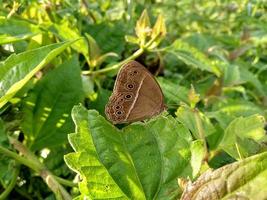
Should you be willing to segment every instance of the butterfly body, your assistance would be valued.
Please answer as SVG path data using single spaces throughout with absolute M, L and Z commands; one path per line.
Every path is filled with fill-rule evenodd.
M 161 89 L 159 85 L 151 73 L 143 66 L 139 63 L 135 61 L 130 61 L 123 66 L 120 70 L 117 77 L 113 91 L 106 106 L 105 111 L 107 118 L 114 124 L 125 123 L 137 121 L 146 119 L 158 114 L 164 110 L 165 106 L 163 100 L 163 95 Z

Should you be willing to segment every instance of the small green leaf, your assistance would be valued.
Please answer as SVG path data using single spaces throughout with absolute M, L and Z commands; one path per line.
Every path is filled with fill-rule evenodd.
M 3 62 L 0 62 L 0 108 L 8 102 L 34 75 L 37 72 L 65 49 L 77 40 L 74 41 L 64 42 L 50 45 L 28 51 L 18 54 L 13 54 L 9 57 Z
M 156 22 L 152 30 L 151 37 L 152 39 L 158 37 L 158 36 L 163 37 L 165 36 L 167 31 L 166 30 L 165 22 L 162 14 L 161 13 L 158 17 Z
M 181 200 L 187 200 L 210 199 L 220 199 L 224 200 L 235 199 L 253 199 L 262 200 L 267 198 L 267 191 L 263 188 L 266 188 L 267 182 L 267 153 L 265 152 L 254 156 L 250 157 L 239 162 L 227 165 L 214 171 L 210 170 L 203 174 L 193 183 L 189 183 L 186 188 L 182 195 Z
M 238 100 L 229 99 L 222 101 L 220 101 L 212 106 L 214 106 L 214 107 L 212 112 L 206 112 L 206 115 L 211 118 L 215 118 L 219 123 L 221 127 L 225 129 L 229 124 L 229 123 L 237 117 L 245 116 L 249 116 L 255 114 L 264 114 L 263 110 L 255 104 L 251 102 L 242 100 Z
M 96 61 L 101 54 L 100 49 L 97 43 L 94 38 L 90 35 L 86 33 L 87 34 L 85 34 L 88 41 L 89 53 L 90 67 L 93 68 L 97 66 L 97 65 Z
M 188 103 L 189 105 L 188 92 L 189 91 L 186 87 L 182 86 L 178 83 L 173 82 L 165 78 L 161 77 L 157 78 L 157 79 L 161 87 L 168 104 L 175 104 L 178 106 L 180 102 Z
M 34 150 L 39 150 L 45 147 L 48 148 L 64 144 L 67 140 L 67 132 L 73 130 L 73 124 L 70 116 L 72 107 L 82 101 L 83 94 L 80 68 L 77 57 L 75 57 L 66 61 L 55 69 L 47 74 L 44 78 L 40 80 L 29 94 L 28 97 L 23 100 L 23 114 L 22 129 L 29 146 Z
M 264 128 L 265 122 L 264 117 L 259 115 L 251 115 L 253 116 L 245 117 L 239 117 L 232 121 L 226 129 L 222 140 L 220 145 L 223 149 L 224 150 L 233 157 L 237 159 L 241 157 L 246 157 L 255 153 L 259 148 L 259 146 L 257 146 L 256 142 L 259 141 L 265 136 L 265 132 Z M 255 142 L 254 142 L 250 140 L 254 140 Z
M 204 141 L 202 140 L 196 140 L 191 143 L 191 163 L 193 174 L 193 178 L 197 176 L 201 168 L 202 162 L 204 160 L 206 151 L 205 150 Z
M 258 78 L 254 74 L 244 67 L 240 67 L 240 76 L 241 80 L 247 82 L 251 84 L 257 89 L 259 94 L 263 96 L 267 96 L 267 92 L 266 88 L 264 88 L 263 84 L 260 82 Z
M 165 36 L 167 32 L 166 29 L 165 22 L 163 17 L 161 13 L 158 17 L 156 22 L 152 30 L 151 35 L 151 41 L 153 41 L 149 46 L 149 47 L 147 48 L 152 49 L 158 46 L 161 41 Z
M 196 93 L 195 89 L 194 89 L 193 85 L 191 85 L 191 89 L 189 91 L 188 96 L 188 100 L 189 98 L 191 108 L 195 108 L 196 104 L 200 101 L 200 95 Z
M 62 39 L 65 40 L 70 40 L 79 39 L 79 40 L 71 45 L 72 48 L 78 52 L 84 55 L 87 60 L 89 59 L 88 50 L 88 46 L 87 42 L 84 37 L 81 39 L 82 36 L 76 26 L 71 25 L 69 21 L 67 21 L 63 20 L 60 24 L 53 24 L 50 28 L 51 31 L 53 32 Z
M 210 72 L 214 74 L 219 77 L 221 76 L 221 73 L 218 66 L 215 63 L 215 62 L 207 58 L 207 56 L 205 55 L 197 49 L 182 41 L 178 39 L 172 44 L 172 45 L 167 48 L 166 47 L 166 51 L 174 55 L 180 60 L 184 62 L 186 64 L 194 67 L 201 70 Z
M 0 35 L 0 44 L 5 44 L 12 43 L 27 39 L 32 37 L 36 35 L 36 33 L 30 33 L 26 34 L 22 34 L 14 36 L 6 35 L 8 34 Z
M 30 23 L 23 20 L 16 20 L 12 18 L 10 19 L 5 18 L 7 17 L 1 16 L 0 17 L 0 44 L 4 44 L 16 42 L 30 38 L 41 32 L 38 27 Z
M 96 199 L 173 199 L 177 198 L 180 190 L 177 184 L 177 178 L 191 176 L 198 172 L 202 153 L 196 156 L 196 151 L 202 151 L 201 142 L 197 142 L 191 146 L 190 142 L 192 139 L 188 130 L 187 130 L 172 117 L 163 114 L 144 123 L 136 122 L 120 130 L 116 128 L 108 122 L 94 110 L 87 110 L 80 106 L 75 106 L 72 113 L 76 126 L 76 133 L 69 135 L 69 140 L 75 152 L 65 156 L 65 160 L 69 167 L 81 175 L 83 181 L 79 184 L 81 196 Z
M 137 44 L 139 43 L 139 39 L 137 37 L 129 35 L 126 35 L 125 38 L 126 42 L 130 43 Z
M 193 109 L 187 106 L 183 105 L 181 106 L 180 106 L 175 114 L 176 114 L 178 121 L 179 121 L 186 127 L 191 131 L 195 138 L 197 138 L 204 139 L 200 137 L 200 131 L 197 124 L 197 117 L 195 112 L 199 112 L 199 115 L 203 129 L 205 136 L 211 135 L 212 134 L 216 132 L 216 130 L 210 121 L 209 118 L 199 111 Z
M 150 35 L 151 31 L 150 24 L 149 16 L 148 15 L 147 10 L 144 10 L 141 15 L 136 24 L 135 30 L 137 37 L 138 37 L 141 44 L 141 46 L 145 44 L 146 37 Z

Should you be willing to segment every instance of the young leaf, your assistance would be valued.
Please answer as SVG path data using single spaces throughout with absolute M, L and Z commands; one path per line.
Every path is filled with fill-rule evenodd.
M 149 49 L 152 49 L 158 46 L 161 41 L 165 36 L 167 31 L 166 30 L 165 22 L 163 17 L 161 13 L 158 17 L 156 22 L 152 30 L 151 35 L 151 41 L 154 41 L 149 45 Z
M 166 30 L 165 22 L 163 17 L 161 13 L 158 17 L 156 22 L 152 30 L 151 37 L 152 39 L 161 36 L 159 37 L 163 37 L 165 36 L 167 31 Z
M 161 115 L 144 123 L 137 122 L 130 125 L 120 131 L 108 122 L 94 110 L 87 110 L 80 106 L 75 106 L 72 113 L 76 126 L 76 133 L 69 135 L 69 140 L 76 153 L 65 155 L 65 160 L 69 167 L 81 175 L 83 181 L 79 184 L 81 195 L 94 199 L 108 199 L 112 198 L 117 199 L 176 199 L 179 192 L 177 181 L 177 177 L 183 177 L 192 176 L 192 168 L 191 164 L 194 164 L 194 174 L 198 171 L 200 159 L 196 158 L 196 149 L 202 150 L 199 145 L 194 145 L 190 147 L 191 138 L 188 130 L 187 130 L 172 117 Z M 193 162 L 191 160 L 193 155 Z
M 32 76 L 59 54 L 66 48 L 77 40 L 74 41 L 64 42 L 45 46 L 43 47 L 28 51 L 18 54 L 14 54 L 7 58 L 4 62 L 0 62 L 0 108 L 8 102 L 26 83 L 30 80 Z
M 263 138 L 265 135 L 264 125 L 265 123 L 264 117 L 259 115 L 251 115 L 253 116 L 245 117 L 239 117 L 232 121 L 226 129 L 222 140 L 220 145 L 223 149 L 224 150 L 233 157 L 237 159 L 241 157 L 246 157 L 255 153 L 259 148 L 259 144 L 258 146 L 256 142 Z
M 194 89 L 193 85 L 191 85 L 191 89 L 189 91 L 188 96 L 188 100 L 189 98 L 191 108 L 195 108 L 196 104 L 200 101 L 200 95 L 196 93 L 195 88 Z
M 49 73 L 37 83 L 32 92 L 30 92 L 28 97 L 23 102 L 23 116 L 22 129 L 26 137 L 26 140 L 33 150 L 39 150 L 45 147 L 49 148 L 53 146 L 57 146 L 66 142 L 68 131 L 73 130 L 73 125 L 71 121 L 70 114 L 72 107 L 82 101 L 83 92 L 82 89 L 82 83 L 80 73 L 80 68 L 77 57 L 75 57 L 70 60 L 68 60 Z
M 167 48 L 166 47 L 166 51 L 174 55 L 180 60 L 184 62 L 186 64 L 192 66 L 201 70 L 210 72 L 214 74 L 219 77 L 220 75 L 221 77 L 221 73 L 217 65 L 212 62 L 214 61 L 209 60 L 204 54 L 197 49 L 182 41 L 178 39 L 172 44 L 172 45 Z
M 218 169 L 214 171 L 208 171 L 202 175 L 193 183 L 189 183 L 186 188 L 180 200 L 215 199 L 267 199 L 267 191 L 265 190 L 267 183 L 267 152 L 263 153 L 232 164 L 227 165 Z
M 135 30 L 136 34 L 139 39 L 139 40 L 141 43 L 141 45 L 144 45 L 145 43 L 146 38 L 149 34 L 150 35 L 151 28 L 150 27 L 150 22 L 148 14 L 146 10 L 144 10 L 141 15 L 136 24 Z

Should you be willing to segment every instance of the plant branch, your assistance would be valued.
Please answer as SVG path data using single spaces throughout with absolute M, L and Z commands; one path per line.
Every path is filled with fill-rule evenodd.
M 141 48 L 137 50 L 133 55 L 122 61 L 110 67 L 102 69 L 95 71 L 83 71 L 83 74 L 86 75 L 97 75 L 101 74 L 106 73 L 113 70 L 119 69 L 122 65 L 131 60 L 133 60 L 141 55 L 144 51 L 145 50 Z

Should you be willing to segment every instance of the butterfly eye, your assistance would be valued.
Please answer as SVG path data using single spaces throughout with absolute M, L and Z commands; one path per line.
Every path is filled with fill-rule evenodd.
M 132 71 L 128 74 L 131 76 L 134 76 L 138 74 L 138 71 L 136 70 Z
M 132 97 L 132 95 L 128 94 L 126 96 L 125 94 L 125 99 L 131 99 Z
M 119 116 L 120 116 L 124 113 L 121 111 L 116 111 L 116 115 Z
M 134 84 L 130 83 L 127 83 L 126 85 L 127 89 L 132 90 L 134 88 Z
M 115 110 L 121 110 L 123 107 L 121 105 L 118 105 L 114 106 Z

